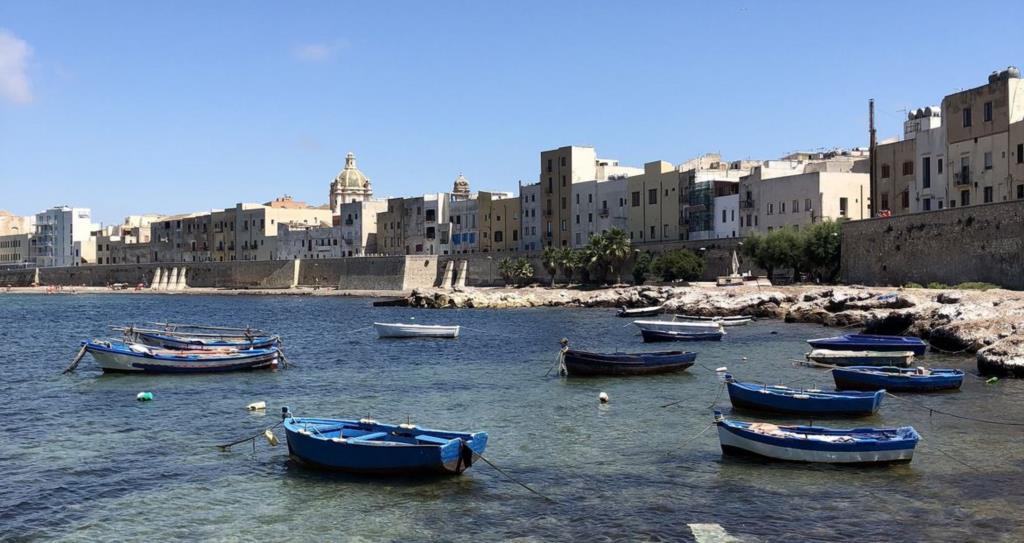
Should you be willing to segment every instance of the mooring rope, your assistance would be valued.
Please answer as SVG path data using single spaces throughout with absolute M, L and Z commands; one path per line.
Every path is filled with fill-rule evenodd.
M 964 420 L 981 423 L 1008 426 L 1024 426 L 1024 422 L 1007 421 L 1003 421 L 979 418 L 960 415 L 937 409 L 909 399 L 894 395 L 890 392 L 886 391 L 887 395 L 900 400 L 907 402 L 920 408 L 928 410 L 930 415 L 936 413 Z
M 937 347 L 933 344 L 930 343 L 929 346 L 932 350 L 937 351 L 943 354 L 961 354 L 970 350 L 971 346 L 966 347 L 963 349 L 956 351 L 948 351 L 941 348 Z
M 511 481 L 540 497 L 553 503 L 559 503 L 555 500 L 547 496 L 532 488 L 523 482 L 517 479 L 503 470 L 481 454 L 477 453 L 476 457 L 480 459 Z
M 255 448 L 255 440 L 265 435 L 268 430 L 271 431 L 275 429 L 283 423 L 283 419 L 271 427 L 265 429 L 254 435 L 225 444 L 216 446 L 223 451 L 228 451 L 233 446 L 249 441 L 253 441 L 253 445 Z
M 934 445 L 931 440 L 927 440 L 928 448 L 933 449 L 947 457 L 968 468 L 974 471 L 980 472 L 981 470 Z M 923 442 L 925 441 L 923 437 L 919 437 L 919 442 Z

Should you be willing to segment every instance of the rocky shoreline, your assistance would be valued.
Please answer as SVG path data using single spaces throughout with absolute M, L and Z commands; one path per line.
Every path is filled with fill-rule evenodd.
M 814 323 L 832 327 L 859 328 L 869 333 L 914 335 L 929 341 L 934 349 L 952 353 L 976 354 L 979 373 L 986 375 L 1024 377 L 1024 293 L 1002 290 L 977 291 L 886 288 L 851 286 L 789 286 L 755 287 L 747 286 L 723 288 L 703 286 L 673 287 L 642 286 L 587 290 L 544 288 L 479 288 L 456 291 L 436 289 L 416 290 L 398 303 L 405 306 L 436 309 L 449 308 L 599 307 L 610 308 L 664 305 L 667 312 L 712 316 L 749 315 L 757 317 L 782 319 L 787 322 Z

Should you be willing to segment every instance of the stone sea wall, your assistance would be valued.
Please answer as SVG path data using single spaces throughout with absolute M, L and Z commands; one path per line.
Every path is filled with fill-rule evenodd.
M 969 281 L 989 282 L 1010 289 L 1024 289 L 1024 200 L 984 205 L 962 207 L 895 217 L 846 222 L 842 226 L 842 279 L 847 283 L 878 285 L 901 285 L 912 282 L 924 285 L 935 282 L 953 285 Z
M 192 287 L 239 289 L 284 289 L 296 286 L 319 286 L 352 290 L 408 290 L 434 286 L 437 262 L 437 257 L 392 257 L 343 258 L 316 260 L 289 260 L 103 265 L 38 269 L 38 276 L 35 270 L 0 270 L 0 286 L 27 287 L 36 281 L 43 286 L 102 286 L 117 283 L 150 285 L 158 268 L 163 276 L 175 269 L 185 271 L 187 286 Z

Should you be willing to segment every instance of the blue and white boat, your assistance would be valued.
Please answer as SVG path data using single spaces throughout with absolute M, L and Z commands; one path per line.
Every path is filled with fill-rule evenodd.
M 885 395 L 884 389 L 873 392 L 840 392 L 796 389 L 779 385 L 767 385 L 739 382 L 735 380 L 731 374 L 725 374 L 725 380 L 732 405 L 736 408 L 751 410 L 824 417 L 841 415 L 848 416 L 867 416 L 877 412 Z
M 822 349 L 848 351 L 910 351 L 919 356 L 924 355 L 927 349 L 927 344 L 919 338 L 913 337 L 863 334 L 846 334 L 840 336 L 806 340 L 815 349 Z
M 835 368 L 831 372 L 837 388 L 843 390 L 877 390 L 882 389 L 899 392 L 919 392 L 960 389 L 965 373 L 957 369 L 935 369 L 917 368 L 909 369 L 894 367 L 860 367 Z
M 565 350 L 563 360 L 567 374 L 571 376 L 626 375 L 642 375 L 685 370 L 694 364 L 697 352 L 675 351 L 640 353 L 598 353 L 575 350 Z
M 134 343 L 112 340 L 92 340 L 83 343 L 84 350 L 91 355 L 104 372 L 157 373 L 205 373 L 272 368 L 278 364 L 280 353 L 277 348 L 236 350 L 226 349 L 215 351 L 193 350 L 168 350 Z
M 641 335 L 644 342 L 696 341 L 720 341 L 725 334 L 724 330 L 718 329 L 719 330 L 697 331 L 671 331 L 649 330 L 641 330 Z
M 280 338 L 276 336 L 263 335 L 257 336 L 223 336 L 207 337 L 196 335 L 188 335 L 170 332 L 154 331 L 135 331 L 131 338 L 147 345 L 172 349 L 190 349 L 211 350 L 228 348 L 241 349 L 267 349 L 280 344 Z
M 371 419 L 351 420 L 294 417 L 285 406 L 282 413 L 290 457 L 302 463 L 320 469 L 362 474 L 393 475 L 459 474 L 471 466 L 476 456 L 484 453 L 488 437 L 485 432 L 466 433 L 425 429 L 411 424 L 392 425 L 379 423 Z
M 715 420 L 718 430 L 720 444 L 724 454 L 744 454 L 785 461 L 839 464 L 878 464 L 911 461 L 920 436 L 913 427 L 837 429 L 812 426 L 783 426 L 767 423 L 733 421 L 725 419 L 720 412 L 715 412 Z

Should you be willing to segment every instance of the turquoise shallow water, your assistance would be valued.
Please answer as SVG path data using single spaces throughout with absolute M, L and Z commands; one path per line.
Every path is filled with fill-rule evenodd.
M 657 350 L 665 345 L 647 346 L 610 309 L 428 310 L 371 307 L 367 299 L 281 297 L 85 295 L 33 296 L 0 294 L 0 345 L 4 345 L 0 396 L 6 399 L 7 424 L 0 427 L 0 539 L 135 540 L 553 540 L 692 540 L 689 523 L 719 523 L 730 534 L 751 541 L 920 540 L 943 541 L 1018 541 L 1024 538 L 1023 428 L 982 425 L 935 415 L 888 398 L 877 417 L 818 423 L 838 425 L 915 425 L 924 439 L 912 464 L 879 469 L 775 464 L 721 457 L 714 429 L 692 438 L 711 421 L 711 402 L 730 410 L 714 373 L 698 366 L 680 374 L 624 379 L 545 379 L 563 335 L 579 348 Z M 480 462 L 462 476 L 437 480 L 374 480 L 324 475 L 293 464 L 282 446 L 219 452 L 213 445 L 258 431 L 276 422 L 282 404 L 300 415 L 374 418 L 447 429 L 489 431 L 488 458 L 559 503 L 546 503 Z M 102 375 L 87 357 L 73 376 L 59 375 L 83 338 L 108 335 L 106 324 L 156 320 L 251 324 L 283 334 L 294 369 L 207 376 Z M 739 379 L 806 386 L 832 384 L 827 371 L 792 365 L 807 350 L 803 340 L 836 332 L 816 326 L 764 321 L 731 329 L 723 342 L 690 344 L 706 367 L 728 366 Z M 1024 381 L 1003 380 L 991 386 L 970 375 L 961 392 L 916 397 L 937 408 L 991 418 L 1024 420 Z M 409 320 L 467 326 L 458 340 L 377 340 L 370 322 Z M 928 355 L 928 364 L 973 370 L 973 358 Z M 266 415 L 247 412 L 243 406 L 258 399 L 269 402 Z M 153 391 L 152 403 L 135 402 L 136 392 Z M 601 390 L 611 395 L 608 406 L 597 403 Z M 672 409 L 658 406 L 681 399 Z

